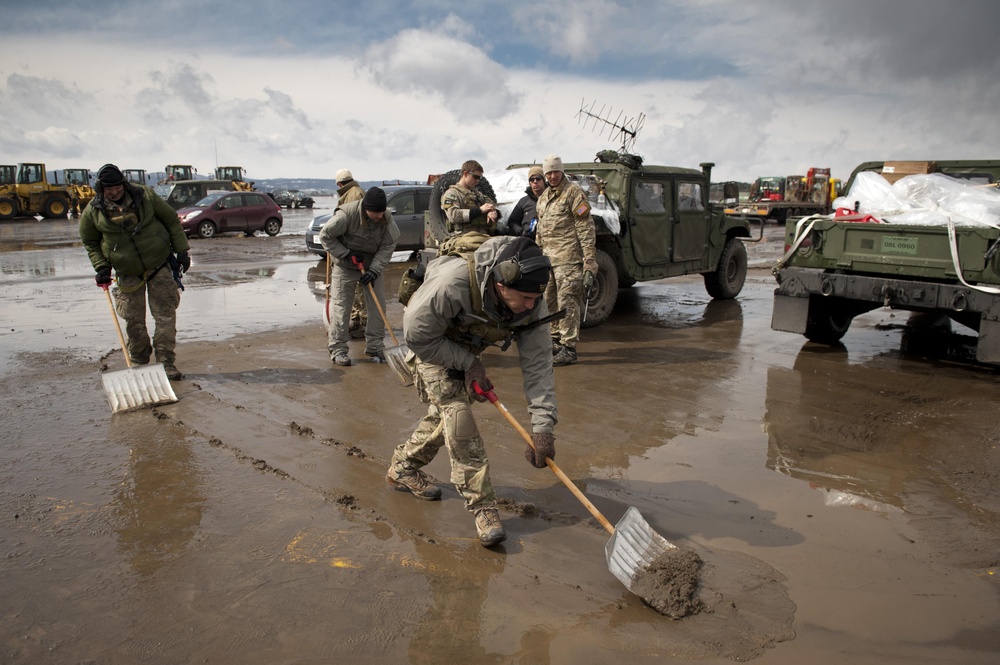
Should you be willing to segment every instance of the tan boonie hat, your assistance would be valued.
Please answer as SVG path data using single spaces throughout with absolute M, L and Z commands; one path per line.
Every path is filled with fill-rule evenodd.
M 561 158 L 555 155 L 549 155 L 543 159 L 543 173 L 547 174 L 554 171 L 563 171 L 563 164 Z
M 353 175 L 349 170 L 345 169 L 341 169 L 336 172 L 335 176 L 335 180 L 339 183 L 348 181 L 353 179 Z

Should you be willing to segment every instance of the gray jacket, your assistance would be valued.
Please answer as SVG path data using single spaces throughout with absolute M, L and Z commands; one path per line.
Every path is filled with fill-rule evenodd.
M 471 277 L 467 260 L 460 256 L 441 256 L 428 263 L 423 284 L 416 291 L 406 307 L 404 317 L 404 337 L 409 348 L 423 362 L 463 371 L 469 368 L 477 356 L 472 346 L 453 340 L 455 332 L 465 326 L 484 325 L 502 334 L 549 315 L 544 301 L 541 297 L 530 314 L 513 322 L 503 323 L 491 296 L 494 282 L 490 274 L 500 251 L 515 237 L 499 236 L 486 240 L 475 253 L 475 270 L 485 318 L 477 314 L 473 300 Z M 544 324 L 516 334 L 513 338 L 518 352 L 524 390 L 532 420 L 532 430 L 536 432 L 552 432 L 557 420 L 557 408 L 549 326 Z
M 350 264 L 348 257 L 351 252 L 358 252 L 373 256 L 372 260 L 365 265 L 366 269 L 381 274 L 389 263 L 399 237 L 400 232 L 390 213 L 387 209 L 381 222 L 371 222 L 362 209 L 362 200 L 356 200 L 337 207 L 330 219 L 321 229 L 319 239 L 325 250 L 334 257 Z

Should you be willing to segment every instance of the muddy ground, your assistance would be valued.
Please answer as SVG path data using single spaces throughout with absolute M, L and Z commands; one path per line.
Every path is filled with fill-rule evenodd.
M 676 622 L 645 605 L 609 573 L 604 551 L 609 536 L 552 474 L 526 465 L 517 433 L 490 404 L 474 407 L 487 444 L 509 540 L 494 551 L 480 547 L 442 456 L 428 468 L 446 487 L 443 501 L 429 504 L 387 489 L 382 478 L 392 449 L 410 433 L 425 409 L 384 364 L 333 368 L 325 352 L 321 262 L 303 249 L 309 211 L 289 211 L 281 235 L 193 240 L 193 263 L 180 309 L 177 404 L 112 416 L 100 383 L 99 371 L 125 367 L 107 307 L 70 221 L 22 221 L 0 223 L 0 421 L 0 662 L 9 663 L 647 663 L 996 663 L 1000 658 L 1000 437 L 997 424 L 1000 376 L 967 361 L 967 336 L 935 333 L 934 343 L 903 314 L 881 311 L 857 319 L 840 348 L 823 348 L 769 328 L 773 279 L 766 268 L 780 252 L 781 236 L 772 226 L 764 243 L 751 247 L 752 272 L 738 301 L 710 302 L 698 277 L 644 284 L 623 291 L 611 320 L 583 334 L 578 365 L 556 369 L 560 410 L 556 461 L 613 524 L 633 505 L 658 533 L 700 556 L 703 611 Z M 485 360 L 501 401 L 527 423 L 515 357 L 490 351 Z M 394 302 L 387 313 L 399 331 L 402 309 Z M 393 287 L 404 264 L 395 264 L 387 278 Z

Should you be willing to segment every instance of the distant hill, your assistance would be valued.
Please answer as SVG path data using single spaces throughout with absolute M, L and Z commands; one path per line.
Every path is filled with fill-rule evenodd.
M 334 179 L 284 178 L 251 180 L 258 191 L 271 192 L 281 189 L 298 189 L 310 195 L 334 195 L 338 188 Z M 359 181 L 360 186 L 366 190 L 370 187 L 393 184 L 413 184 L 417 181 L 399 180 L 388 180 L 386 181 Z

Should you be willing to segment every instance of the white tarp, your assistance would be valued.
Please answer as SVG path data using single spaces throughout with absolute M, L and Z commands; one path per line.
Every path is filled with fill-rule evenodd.
M 885 222 L 907 224 L 948 225 L 949 219 L 957 226 L 986 225 L 1000 228 L 1000 190 L 995 186 L 983 185 L 959 178 L 955 178 L 941 174 L 913 175 L 907 176 L 891 184 L 877 172 L 861 172 L 854 180 L 850 192 L 834 201 L 833 208 L 855 209 L 862 214 L 870 214 Z

